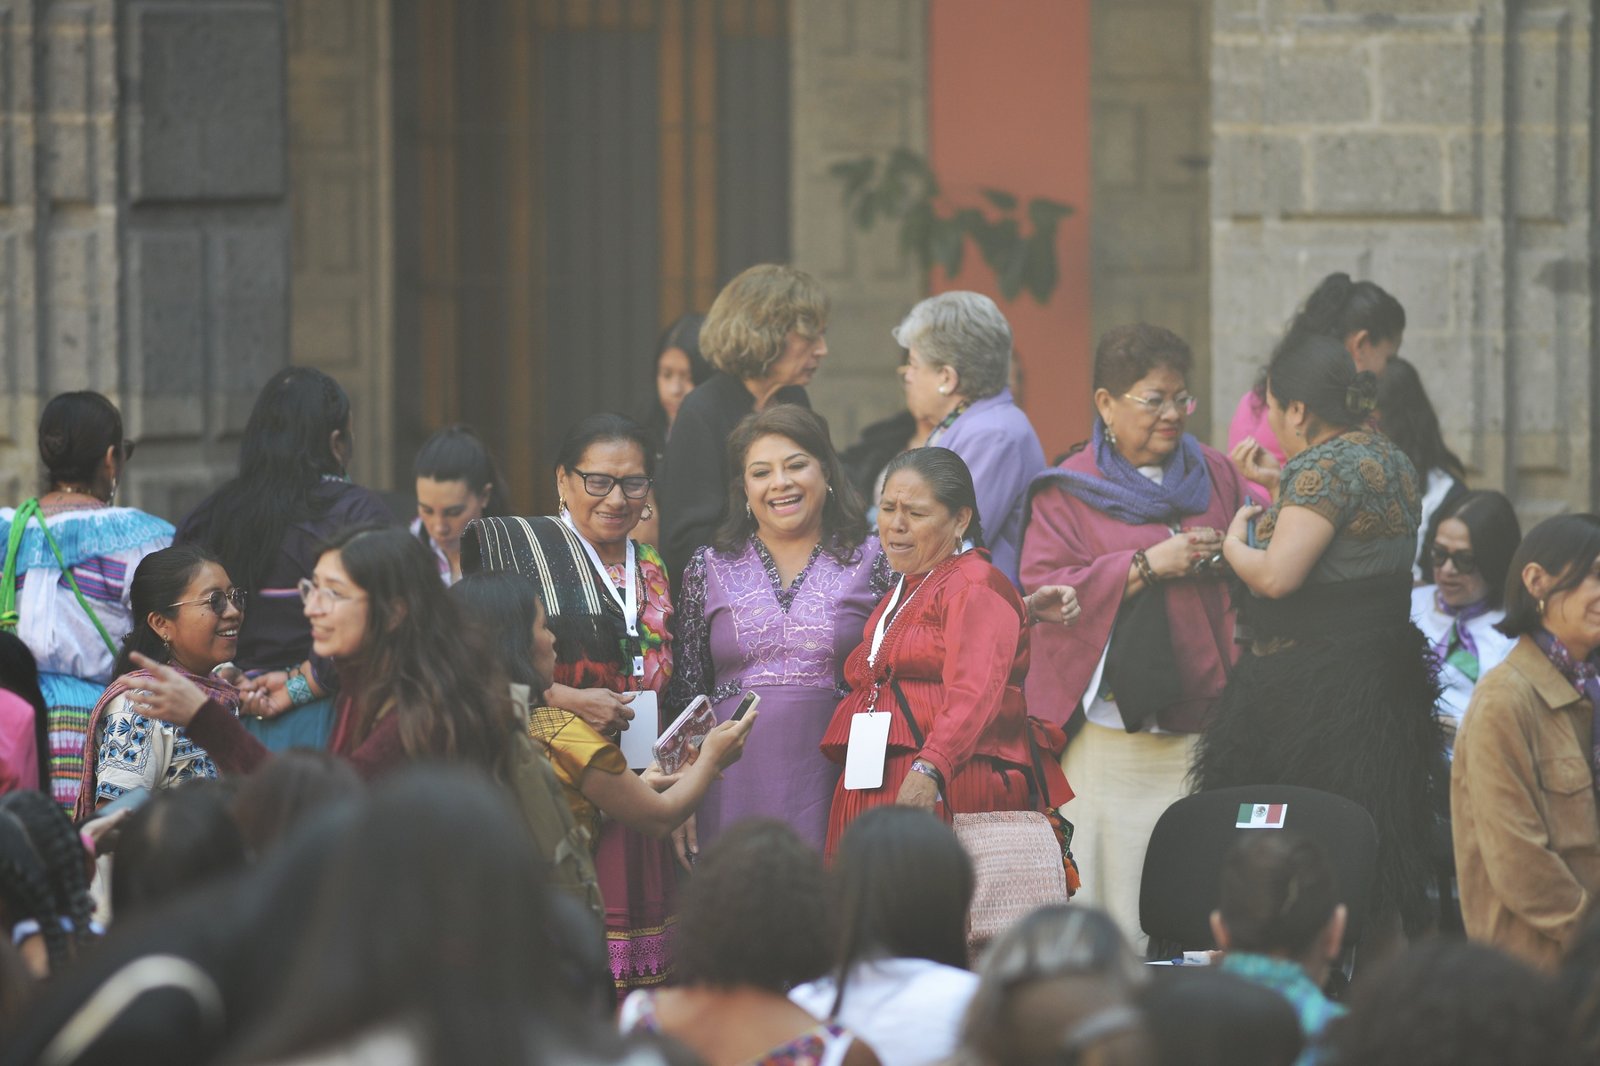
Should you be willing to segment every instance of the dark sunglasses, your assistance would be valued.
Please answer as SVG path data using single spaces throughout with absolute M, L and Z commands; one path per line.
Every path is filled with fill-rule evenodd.
M 243 611 L 248 594 L 245 589 L 236 587 L 225 590 L 213 590 L 207 597 L 170 604 L 168 608 L 175 608 L 187 605 L 207 605 L 214 614 L 219 616 L 224 613 L 226 604 L 230 604 Z
M 1456 572 L 1464 577 L 1477 573 L 1477 565 L 1474 555 L 1469 551 L 1450 552 L 1441 545 L 1435 544 L 1428 548 L 1428 558 L 1430 567 L 1434 569 L 1442 568 L 1446 562 L 1453 563 Z

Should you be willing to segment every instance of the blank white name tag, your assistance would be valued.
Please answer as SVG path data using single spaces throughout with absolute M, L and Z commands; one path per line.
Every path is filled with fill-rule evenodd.
M 888 712 L 864 712 L 853 714 L 848 744 L 843 786 L 848 790 L 877 789 L 883 785 L 889 731 L 892 715 Z
M 620 734 L 620 747 L 631 769 L 646 769 L 655 761 L 653 746 L 658 736 L 659 726 L 657 693 L 651 690 L 636 691 L 628 706 L 634 711 L 634 717 L 629 723 L 629 728 Z

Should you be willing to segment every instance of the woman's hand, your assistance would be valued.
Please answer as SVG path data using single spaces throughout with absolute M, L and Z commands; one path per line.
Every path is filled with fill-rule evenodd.
M 242 710 L 259 718 L 272 718 L 293 708 L 292 698 L 287 689 L 288 671 L 267 671 L 252 678 L 245 678 L 238 685 L 242 700 Z
M 1245 437 L 1229 452 L 1229 458 L 1239 473 L 1247 480 L 1264 486 L 1275 496 L 1281 477 L 1281 466 L 1276 457 L 1257 442 L 1254 437 Z
M 129 709 L 136 713 L 181 727 L 188 726 L 208 698 L 202 690 L 181 673 L 134 651 L 132 658 L 133 663 L 155 675 L 143 680 L 140 687 L 129 691 L 126 698 Z
M 741 757 L 749 731 L 759 714 L 758 710 L 750 710 L 743 719 L 719 724 L 708 733 L 701 745 L 700 756 L 709 760 L 718 773 L 735 763 Z
M 697 833 L 697 821 L 695 815 L 690 815 L 686 821 L 671 833 L 675 853 L 681 868 L 692 871 L 699 852 Z
M 681 779 L 683 773 L 666 774 L 657 762 L 653 764 L 640 773 L 641 780 L 657 792 L 664 792 Z
M 1199 528 L 1179 532 L 1166 540 L 1146 550 L 1145 557 L 1156 576 L 1164 580 L 1172 580 L 1187 576 L 1196 563 L 1211 558 L 1221 550 L 1223 537 L 1217 530 L 1209 528 Z
M 929 775 L 912 770 L 908 772 L 903 780 L 895 801 L 898 805 L 934 811 L 939 794 L 938 783 Z
M 1075 589 L 1065 585 L 1046 585 L 1037 589 L 1025 599 L 1029 622 L 1050 622 L 1069 626 L 1075 623 L 1081 615 L 1082 611 Z
M 552 704 L 575 714 L 602 735 L 626 730 L 635 713 L 628 705 L 634 699 L 634 692 L 618 693 L 602 688 L 575 689 L 567 686 L 553 685 L 546 696 Z
M 1240 541 L 1248 545 L 1249 522 L 1262 512 L 1263 508 L 1255 504 L 1246 504 L 1238 510 L 1230 523 L 1226 536 Z

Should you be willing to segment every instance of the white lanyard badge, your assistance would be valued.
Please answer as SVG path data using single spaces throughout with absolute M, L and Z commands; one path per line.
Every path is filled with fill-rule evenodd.
M 896 613 L 896 608 L 904 587 L 905 579 L 903 574 L 897 583 L 893 593 L 884 611 L 880 616 L 875 626 L 868 657 L 869 667 L 875 667 L 877 657 L 887 629 Z
M 623 594 L 619 593 L 597 551 L 576 528 L 569 515 L 563 515 L 562 520 L 582 543 L 605 589 L 622 610 L 629 638 L 638 638 L 638 596 L 635 545 L 630 537 L 626 544 L 626 573 Z

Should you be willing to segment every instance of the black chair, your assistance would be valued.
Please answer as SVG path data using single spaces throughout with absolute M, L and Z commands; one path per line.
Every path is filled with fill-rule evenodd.
M 1317 842 L 1325 849 L 1337 877 L 1340 896 L 1348 910 L 1344 955 L 1346 976 L 1362 933 L 1375 878 L 1378 843 L 1377 829 L 1367 810 L 1349 799 L 1319 790 L 1287 785 L 1260 785 L 1198 793 L 1177 801 L 1164 812 L 1152 832 L 1142 873 L 1140 895 L 1140 925 L 1150 939 L 1149 959 L 1169 958 L 1182 951 L 1215 949 L 1209 918 L 1219 902 L 1221 864 L 1238 834 L 1278 831 L 1265 828 L 1238 828 L 1240 817 L 1258 805 L 1284 804 L 1282 829 L 1291 830 Z

